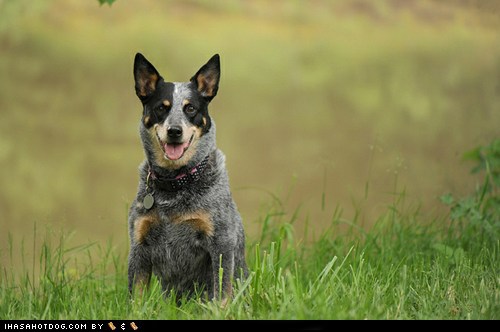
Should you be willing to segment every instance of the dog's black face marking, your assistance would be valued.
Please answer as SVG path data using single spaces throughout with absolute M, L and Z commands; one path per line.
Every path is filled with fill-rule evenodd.
M 209 101 L 199 95 L 196 95 L 189 99 L 185 99 L 183 103 L 184 104 L 183 111 L 190 123 L 197 127 L 202 129 L 202 135 L 208 132 L 211 126 L 211 121 L 210 117 L 208 113 L 208 107 Z
M 143 123 L 147 129 L 151 128 L 155 124 L 160 124 L 164 122 L 168 115 L 171 109 L 172 103 L 172 97 L 174 89 L 174 83 L 167 83 L 162 80 L 158 84 L 153 93 L 149 97 L 147 101 L 143 102 Z

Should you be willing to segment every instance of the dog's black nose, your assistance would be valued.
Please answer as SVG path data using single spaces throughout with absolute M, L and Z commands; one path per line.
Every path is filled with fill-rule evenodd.
M 181 137 L 182 135 L 182 127 L 178 126 L 171 126 L 167 128 L 167 134 L 169 138 L 176 139 Z

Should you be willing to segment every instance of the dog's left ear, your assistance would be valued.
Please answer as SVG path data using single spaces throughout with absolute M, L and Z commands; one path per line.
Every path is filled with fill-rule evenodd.
M 191 78 L 191 82 L 193 82 L 200 93 L 204 97 L 209 101 L 215 97 L 218 90 L 218 86 L 220 78 L 220 58 L 218 54 L 215 54 L 205 65 L 201 67 L 199 71 Z

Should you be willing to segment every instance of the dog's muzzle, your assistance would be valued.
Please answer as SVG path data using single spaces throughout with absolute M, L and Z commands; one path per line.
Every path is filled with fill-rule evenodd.
M 192 142 L 194 137 L 194 132 L 191 136 L 187 141 L 183 141 L 184 133 L 183 128 L 179 126 L 169 126 L 167 129 L 167 137 L 166 142 L 163 142 L 157 134 L 157 138 L 161 146 L 166 157 L 170 160 L 179 160 L 189 148 Z

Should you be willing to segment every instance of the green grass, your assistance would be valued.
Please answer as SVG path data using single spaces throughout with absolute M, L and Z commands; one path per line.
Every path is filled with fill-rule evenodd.
M 151 288 L 132 302 L 128 299 L 126 273 L 126 254 L 115 250 L 110 242 L 105 246 L 94 244 L 72 248 L 67 245 L 68 236 L 48 231 L 40 246 L 33 242 L 33 250 L 38 253 L 37 260 L 24 263 L 24 272 L 17 275 L 6 267 L 2 268 L 0 282 L 0 319 L 278 319 L 500 319 L 500 251 L 498 214 L 489 214 L 490 210 L 481 208 L 487 199 L 496 199 L 491 188 L 486 191 L 481 188 L 474 202 L 479 214 L 487 217 L 491 227 L 481 227 L 468 223 L 471 219 L 461 206 L 462 199 L 452 204 L 449 196 L 445 198 L 452 207 L 451 220 L 435 220 L 431 223 L 421 219 L 418 209 L 406 206 L 404 193 L 395 196 L 394 202 L 369 231 L 362 230 L 355 220 L 344 220 L 338 208 L 332 217 L 330 227 L 310 241 L 303 241 L 295 238 L 293 227 L 297 212 L 286 214 L 281 209 L 281 203 L 278 199 L 263 217 L 260 238 L 250 239 L 247 249 L 247 259 L 251 272 L 250 276 L 244 283 L 236 282 L 233 300 L 224 309 L 216 302 L 201 302 L 196 299 L 184 300 L 178 307 L 171 296 L 163 296 L 158 281 L 153 279 Z M 10 242 L 11 256 L 14 244 Z

